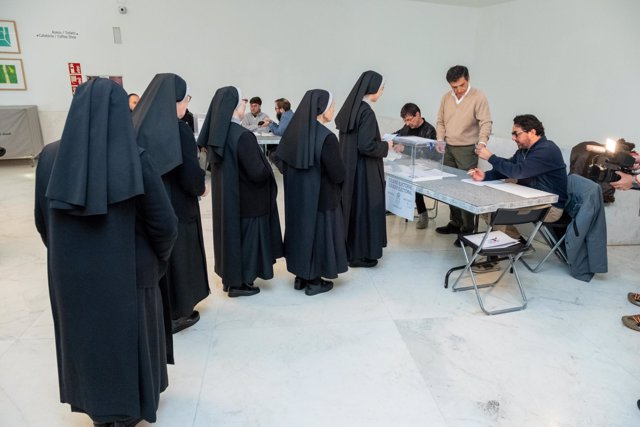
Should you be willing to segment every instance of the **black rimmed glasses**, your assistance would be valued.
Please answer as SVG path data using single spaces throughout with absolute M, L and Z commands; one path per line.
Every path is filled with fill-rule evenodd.
M 516 137 L 517 138 L 520 134 L 525 133 L 527 132 L 523 131 L 514 131 L 512 132 L 511 133 L 512 137 Z

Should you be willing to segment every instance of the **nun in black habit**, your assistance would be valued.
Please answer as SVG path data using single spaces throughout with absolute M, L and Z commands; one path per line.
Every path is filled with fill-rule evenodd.
M 277 189 L 272 169 L 257 142 L 255 135 L 240 125 L 246 104 L 237 88 L 230 86 L 218 89 L 213 98 L 198 139 L 198 145 L 208 149 L 208 160 L 211 166 L 213 231 L 215 271 L 222 279 L 223 289 L 231 297 L 255 295 L 261 290 L 253 284 L 256 278 L 269 279 L 273 278 L 273 263 L 282 256 L 282 238 L 276 201 Z
M 341 185 L 344 180 L 345 170 L 341 157 L 337 137 L 323 124 L 333 120 L 334 104 L 331 94 L 324 90 L 316 89 L 307 91 L 284 134 L 278 147 L 277 156 L 281 159 L 284 177 L 285 223 L 284 251 L 288 271 L 296 275 L 294 288 L 299 290 L 303 288 L 308 296 L 331 290 L 334 284 L 321 278 L 334 278 L 348 269 L 345 236 L 341 205 Z
M 162 178 L 168 195 L 178 219 L 178 237 L 169 264 L 169 268 L 161 286 L 166 290 L 166 303 L 170 309 L 172 322 L 171 329 L 175 333 L 193 325 L 199 320 L 199 313 L 193 308 L 210 294 L 199 204 L 199 196 L 206 195 L 205 173 L 200 167 L 197 157 L 197 146 L 191 128 L 179 118 L 184 116 L 190 97 L 187 84 L 182 78 L 174 74 L 158 74 L 153 79 L 143 94 L 133 113 L 133 122 L 137 132 L 138 145 L 148 150 Z
M 342 190 L 342 206 L 347 240 L 349 267 L 373 267 L 382 256 L 382 249 L 386 247 L 385 186 L 383 163 L 382 159 L 387 156 L 391 144 L 381 140 L 380 133 L 375 115 L 368 102 L 376 102 L 381 95 L 384 87 L 382 76 L 374 71 L 366 71 L 359 78 L 337 116 L 335 122 L 338 129 L 342 157 L 346 170 L 346 175 Z
M 160 393 L 168 386 L 162 298 L 158 283 L 166 268 L 166 264 L 177 235 L 177 221 L 159 175 L 154 169 L 149 154 L 137 147 L 126 92 L 117 84 L 107 79 L 94 79 L 78 87 L 70 108 L 61 140 L 46 146 L 40 155 L 36 172 L 35 224 L 47 249 L 48 281 L 54 325 L 61 402 L 70 404 L 73 411 L 87 413 L 97 425 L 134 425 L 142 419 L 155 423 Z

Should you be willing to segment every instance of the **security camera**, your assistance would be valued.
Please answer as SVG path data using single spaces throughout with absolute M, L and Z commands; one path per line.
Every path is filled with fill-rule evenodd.
M 119 6 L 118 9 L 119 13 L 122 14 L 126 14 L 127 12 L 127 8 L 124 6 Z

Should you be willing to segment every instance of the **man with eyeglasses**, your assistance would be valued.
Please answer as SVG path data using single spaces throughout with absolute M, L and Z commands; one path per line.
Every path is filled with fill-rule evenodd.
M 400 111 L 400 115 L 404 122 L 404 126 L 394 133 L 400 136 L 416 136 L 429 139 L 436 139 L 436 129 L 422 117 L 420 109 L 415 103 L 406 103 Z M 416 223 L 416 229 L 425 229 L 428 225 L 428 214 L 424 200 L 424 196 L 419 193 L 415 193 L 415 199 L 416 207 L 419 215 L 419 219 Z M 396 144 L 393 149 L 397 152 L 402 152 L 406 148 L 401 144 Z
M 546 222 L 556 222 L 562 215 L 567 198 L 567 175 L 566 166 L 559 147 L 552 141 L 546 138 L 543 124 L 532 114 L 517 115 L 513 120 L 512 139 L 517 145 L 518 149 L 512 157 L 508 159 L 499 157 L 492 153 L 486 146 L 478 145 L 476 152 L 480 159 L 486 160 L 493 166 L 492 170 L 485 172 L 477 168 L 471 168 L 468 173 L 476 181 L 504 179 L 505 178 L 516 179 L 518 184 L 558 195 L 559 199 L 551 208 L 544 220 Z M 514 238 L 519 239 L 520 235 L 516 228 L 511 226 L 504 231 Z
M 483 92 L 470 86 L 468 69 L 464 66 L 457 65 L 447 70 L 446 79 L 452 89 L 444 94 L 441 100 L 436 126 L 437 132 L 437 140 L 446 142 L 444 165 L 465 170 L 476 167 L 478 158 L 475 152 L 475 145 L 481 145 L 486 146 L 492 127 L 492 120 L 487 99 Z M 474 215 L 457 207 L 450 206 L 450 222 L 445 226 L 436 228 L 436 232 L 443 234 L 454 234 L 471 232 L 474 228 Z M 459 240 L 456 238 L 455 245 L 460 246 Z

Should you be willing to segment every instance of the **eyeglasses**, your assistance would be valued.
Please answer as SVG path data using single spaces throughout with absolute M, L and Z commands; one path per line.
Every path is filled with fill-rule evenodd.
M 512 136 L 517 138 L 520 134 L 525 133 L 527 132 L 524 131 L 515 131 L 511 132 L 511 134 Z
M 403 119 L 404 123 L 406 123 L 414 119 L 416 117 L 414 116 L 405 116 Z

